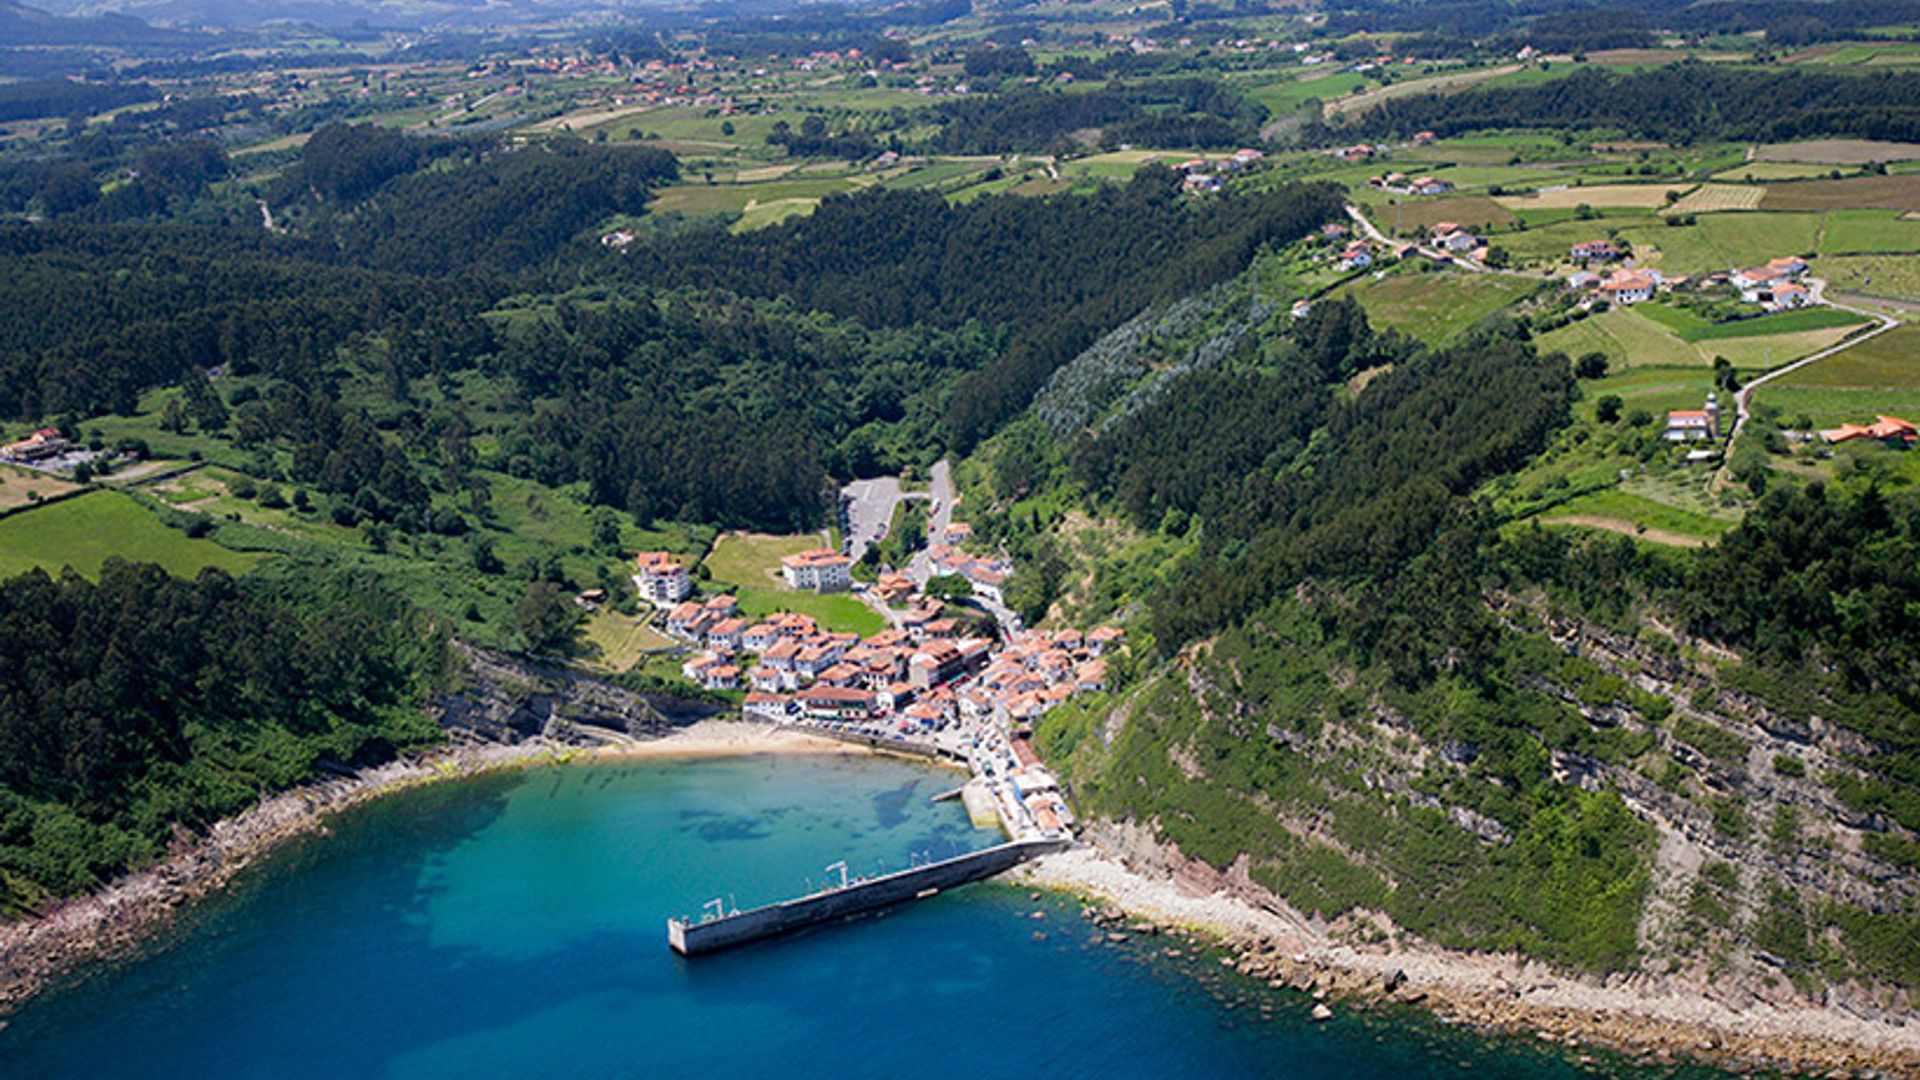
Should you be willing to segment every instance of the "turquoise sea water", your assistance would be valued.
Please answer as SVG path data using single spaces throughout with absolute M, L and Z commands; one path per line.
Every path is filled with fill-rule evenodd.
M 90 974 L 33 1002 L 0 1031 L 0 1077 L 415 1078 L 535 1077 L 1152 1078 L 1646 1075 L 1608 1059 L 1589 1066 L 1521 1040 L 1483 1040 L 1406 1010 L 1342 1011 L 1333 1023 L 1311 1024 L 1305 997 L 1269 991 L 1224 971 L 1213 957 L 1165 957 L 1166 942 L 1098 943 L 1074 901 L 981 883 L 876 917 L 687 962 L 667 950 L 663 921 L 720 894 L 743 908 L 805 890 L 838 857 L 867 874 L 998 840 L 969 826 L 957 803 L 929 804 L 955 777 L 898 763 L 858 758 L 749 757 L 559 767 L 407 792 L 341 818 L 331 835 L 303 841 L 267 860 L 139 957 Z

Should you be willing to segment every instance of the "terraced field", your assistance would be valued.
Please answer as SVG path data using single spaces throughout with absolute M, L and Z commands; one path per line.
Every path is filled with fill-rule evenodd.
M 1676 214 L 1697 214 L 1758 209 L 1767 189 L 1756 185 L 1709 184 L 1702 185 L 1686 195 L 1672 206 L 1669 212 Z

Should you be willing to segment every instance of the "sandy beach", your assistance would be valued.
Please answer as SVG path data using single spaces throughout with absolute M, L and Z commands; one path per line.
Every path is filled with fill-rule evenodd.
M 678 757 L 697 757 L 768 753 L 791 754 L 871 754 L 867 748 L 775 724 L 716 718 L 699 721 L 659 738 L 637 741 L 630 744 L 598 748 L 588 752 L 590 757 L 621 760 Z
M 1920 1017 L 1866 1018 L 1840 1009 L 1806 1002 L 1724 1001 L 1708 986 L 1643 975 L 1590 979 L 1570 977 L 1518 956 L 1463 953 L 1418 943 L 1357 947 L 1339 940 L 1340 924 L 1321 926 L 1268 897 L 1255 904 L 1235 876 L 1190 866 L 1141 873 L 1129 868 L 1111 848 L 1134 845 L 1130 830 L 1113 830 L 1121 839 L 1047 856 L 1017 871 L 1021 883 L 1074 894 L 1110 908 L 1101 918 L 1117 927 L 1123 920 L 1144 921 L 1161 928 L 1192 931 L 1228 947 L 1240 972 L 1278 987 L 1293 987 L 1335 1005 L 1394 1001 L 1423 1007 L 1450 1021 L 1577 1046 L 1601 1046 L 1658 1062 L 1691 1057 L 1715 1063 L 1920 1077 Z

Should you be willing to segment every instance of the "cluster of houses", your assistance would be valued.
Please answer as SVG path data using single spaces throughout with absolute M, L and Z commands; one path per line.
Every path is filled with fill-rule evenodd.
M 1371 177 L 1367 181 L 1370 186 L 1392 193 L 1405 195 L 1428 196 L 1446 194 L 1455 191 L 1455 185 L 1449 180 L 1428 176 L 1409 177 L 1402 172 L 1390 172 Z
M 1027 723 L 1078 693 L 1102 691 L 1107 687 L 1107 653 L 1124 640 L 1124 632 L 1107 626 L 1084 635 L 1077 631 L 1022 631 L 997 651 L 989 638 L 958 636 L 959 622 L 945 617 L 920 629 L 894 628 L 866 637 L 820 632 L 806 616 L 787 614 L 746 631 L 740 648 L 730 654 L 714 648 L 686 662 L 687 676 L 712 689 L 749 688 L 742 707 L 745 715 L 780 722 L 864 723 L 890 720 L 898 730 L 931 730 L 962 722 Z M 742 675 L 749 639 L 763 647 Z
M 1485 246 L 1486 241 L 1457 223 L 1444 221 L 1435 223 L 1429 230 L 1431 244 L 1446 254 L 1471 257 L 1479 249 Z
M 1011 573 L 1011 564 L 1003 558 L 983 558 L 970 555 L 955 547 L 942 543 L 933 543 L 927 549 L 930 562 L 936 572 L 945 575 L 958 575 L 969 582 L 975 594 L 997 604 L 1004 602 L 1002 590 Z M 952 529 L 948 534 L 950 538 L 957 538 Z
M 57 428 L 44 428 L 35 431 L 23 439 L 0 446 L 0 460 L 23 464 L 37 463 L 66 454 L 76 449 L 76 444 L 64 437 Z
M 1799 280 L 1808 270 L 1808 264 L 1796 255 L 1770 259 L 1762 266 L 1735 271 L 1727 276 L 1728 284 L 1740 292 L 1743 302 L 1760 304 L 1770 311 L 1788 310 L 1805 306 L 1812 300 L 1810 292 Z
M 1225 183 L 1220 173 L 1242 170 L 1264 159 L 1264 153 L 1258 149 L 1244 148 L 1216 161 L 1199 158 L 1186 161 L 1177 166 L 1176 170 L 1184 175 L 1182 183 L 1183 190 L 1194 195 L 1221 191 Z

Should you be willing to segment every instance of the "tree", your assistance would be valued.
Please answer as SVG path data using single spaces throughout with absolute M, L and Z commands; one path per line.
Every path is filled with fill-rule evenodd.
M 926 595 L 945 601 L 965 600 L 973 595 L 973 588 L 970 581 L 963 576 L 955 574 L 933 576 L 927 583 L 924 590 Z
M 506 567 L 495 551 L 493 539 L 489 536 L 480 535 L 475 537 L 471 547 L 472 562 L 478 572 L 485 575 L 496 575 L 502 573 Z
M 620 553 L 621 537 L 621 524 L 615 511 L 606 507 L 596 507 L 591 514 L 591 526 L 592 544 L 595 550 L 603 554 L 616 555 Z
M 1624 404 L 1623 399 L 1617 395 L 1608 394 L 1601 397 L 1596 403 L 1596 418 L 1600 423 L 1609 424 L 1615 423 L 1621 417 Z
M 1609 369 L 1609 358 L 1603 353 L 1597 351 L 1584 354 L 1576 363 L 1574 372 L 1578 378 L 1585 380 L 1595 380 L 1605 377 Z
M 184 433 L 190 424 L 186 408 L 178 398 L 169 398 L 163 407 L 159 423 L 163 430 L 177 434 Z
M 580 610 L 561 586 L 551 581 L 539 580 L 530 583 L 513 610 L 513 627 L 523 647 L 530 652 L 544 652 L 557 647 L 570 638 L 580 618 Z

